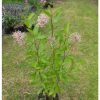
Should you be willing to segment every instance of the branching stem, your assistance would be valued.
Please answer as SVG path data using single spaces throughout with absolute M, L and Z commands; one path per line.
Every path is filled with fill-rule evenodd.
M 53 58 L 52 67 L 54 70 L 56 74 L 57 80 L 57 84 L 59 88 L 59 76 L 56 72 L 55 67 L 55 49 L 54 44 L 55 40 L 54 31 L 53 20 L 53 16 L 52 9 L 50 9 L 51 11 L 51 27 L 52 39 L 52 54 Z

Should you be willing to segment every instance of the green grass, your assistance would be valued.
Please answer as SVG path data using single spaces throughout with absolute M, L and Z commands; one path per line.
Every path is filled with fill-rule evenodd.
M 62 100 L 70 100 L 70 98 L 73 98 L 73 100 L 97 100 L 98 98 L 98 13 L 97 8 L 98 10 L 97 4 L 91 1 L 90 3 L 89 0 L 64 0 L 57 4 L 56 3 L 55 9 L 59 7 L 59 6 L 62 7 L 62 12 L 63 14 L 62 19 L 59 23 L 58 21 L 58 26 L 63 26 L 66 20 L 67 23 L 67 21 L 71 23 L 70 29 L 70 33 L 77 32 L 79 32 L 80 33 L 82 37 L 82 41 L 79 46 L 80 51 L 80 55 L 84 62 L 80 68 L 80 71 L 79 80 L 77 80 L 77 82 L 79 84 L 76 84 L 73 89 L 73 83 L 71 88 L 69 89 L 65 89 L 67 92 L 61 95 Z M 34 100 L 35 96 L 36 96 L 34 87 L 29 83 L 29 73 L 30 73 L 32 69 L 28 66 L 22 67 L 19 66 L 19 64 L 25 57 L 25 48 L 24 50 L 22 49 L 26 47 L 18 47 L 13 41 L 11 36 L 9 35 L 4 35 L 3 38 L 3 83 L 3 100 Z

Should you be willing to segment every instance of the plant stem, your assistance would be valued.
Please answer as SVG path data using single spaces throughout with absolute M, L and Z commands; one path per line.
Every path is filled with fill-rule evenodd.
M 63 57 L 64 55 L 63 60 L 61 66 L 62 69 L 63 65 L 63 64 L 65 60 L 66 56 L 66 48 L 67 50 L 66 45 L 66 32 L 65 34 L 65 38 L 64 43 L 65 49 L 64 47 Z
M 54 36 L 54 32 L 53 21 L 52 9 L 50 7 L 51 15 L 51 28 L 52 40 L 51 39 L 52 43 L 52 54 L 53 58 L 52 67 L 55 67 L 54 66 L 54 60 L 55 56 L 54 47 L 54 39 L 53 41 Z M 53 68 L 53 69 L 54 69 L 55 68 Z
M 39 58 L 39 43 L 37 47 L 36 41 L 34 35 L 33 37 L 35 46 L 37 58 L 37 62 L 40 63 Z M 41 82 L 42 84 L 43 80 L 40 72 L 39 70 L 39 74 Z
M 54 36 L 53 24 L 53 20 L 52 9 L 50 9 L 51 13 L 51 25 L 52 37 Z
M 37 48 L 36 42 L 34 42 L 34 43 L 35 43 L 36 52 L 37 56 L 37 61 L 39 64 L 39 44 Z
M 55 40 L 54 31 L 53 20 L 53 16 L 52 9 L 50 7 L 51 13 L 51 31 L 53 40 L 52 43 L 52 50 L 53 48 L 52 53 L 53 58 L 52 67 L 56 73 L 55 66 L 55 53 L 54 40 L 55 42 L 54 38 Z M 57 81 L 56 79 L 58 87 L 59 87 L 59 76 L 57 72 L 56 75 Z

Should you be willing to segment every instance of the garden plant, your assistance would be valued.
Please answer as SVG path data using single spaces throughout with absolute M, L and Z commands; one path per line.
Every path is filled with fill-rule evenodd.
M 31 73 L 31 82 L 37 89 L 38 99 L 42 98 L 45 100 L 60 100 L 60 96 L 58 95 L 64 91 L 64 87 L 67 85 L 71 78 L 71 72 L 73 69 L 77 69 L 75 65 L 75 60 L 74 60 L 78 53 L 78 44 L 81 40 L 81 38 L 80 34 L 76 32 L 71 34 L 69 30 L 70 30 L 70 23 L 67 21 L 64 26 L 61 26 L 58 31 L 54 30 L 56 29 L 56 26 L 55 26 L 59 21 L 62 14 L 61 15 L 61 10 L 60 8 L 56 10 L 56 11 L 49 7 L 49 9 L 42 9 L 40 14 L 38 13 L 31 13 L 25 21 L 25 25 L 29 28 L 26 30 L 30 31 L 26 34 L 19 31 L 13 33 L 13 37 L 20 46 L 25 45 L 27 53 L 27 58 L 25 61 L 29 67 L 32 67 L 33 69 Z M 48 30 L 47 34 L 44 34 L 44 31 L 47 27 L 49 31 Z M 31 28 L 34 22 L 35 24 L 34 29 L 31 29 Z M 43 2 L 45 0 L 41 0 L 43 4 Z

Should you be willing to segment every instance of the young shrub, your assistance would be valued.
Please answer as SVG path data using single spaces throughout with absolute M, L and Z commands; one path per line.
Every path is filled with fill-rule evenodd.
M 37 20 L 35 20 L 36 25 L 35 25 L 34 29 L 30 29 L 33 21 L 31 18 L 35 15 L 30 15 L 29 18 L 30 18 L 27 22 L 26 24 L 28 28 L 29 33 L 30 33 L 27 37 L 27 43 L 26 41 L 27 47 L 27 61 L 26 61 L 29 67 L 33 67 L 33 69 L 31 73 L 31 81 L 34 86 L 38 89 L 39 97 L 40 99 L 41 95 L 47 100 L 59 100 L 59 95 L 63 90 L 65 85 L 69 83 L 71 71 L 75 68 L 74 62 L 75 56 L 71 51 L 72 47 L 77 43 L 80 42 L 81 38 L 78 32 L 69 36 L 69 23 L 66 24 L 62 30 L 59 29 L 56 33 L 54 26 L 55 24 L 53 23 L 57 23 L 61 14 L 61 10 L 59 9 L 55 12 L 50 8 L 49 10 L 45 10 L 38 16 Z M 47 26 L 49 27 L 50 25 L 50 31 L 46 34 L 44 34 L 42 30 L 46 28 Z

